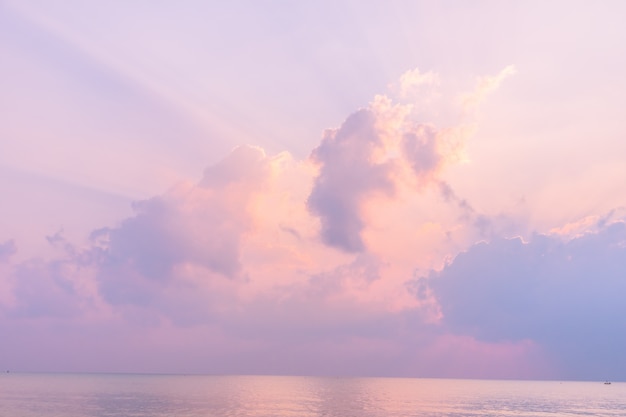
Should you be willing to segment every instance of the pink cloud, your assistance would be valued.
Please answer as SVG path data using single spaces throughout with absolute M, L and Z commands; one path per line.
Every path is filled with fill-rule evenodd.
M 481 213 L 446 182 L 446 169 L 462 160 L 461 149 L 473 130 L 460 123 L 439 127 L 425 118 L 420 108 L 379 95 L 368 106 L 353 113 L 340 127 L 327 131 L 309 159 L 300 162 L 287 153 L 267 156 L 260 148 L 242 145 L 205 170 L 199 181 L 180 182 L 163 193 L 133 204 L 134 214 L 114 226 L 95 230 L 87 247 L 70 244 L 60 232 L 46 238 L 59 254 L 51 260 L 35 259 L 13 265 L 14 244 L 11 240 L 0 246 L 3 271 L 9 271 L 2 285 L 2 321 L 0 325 L 17 335 L 16 321 L 28 322 L 34 340 L 41 341 L 54 336 L 36 334 L 38 320 L 52 320 L 66 324 L 65 334 L 74 346 L 92 350 L 74 361 L 56 338 L 54 358 L 78 369 L 98 357 L 111 369 L 155 369 L 165 360 L 170 371 L 290 373 L 473 377 L 547 376 L 543 361 L 565 349 L 547 336 L 539 317 L 550 317 L 549 306 L 557 304 L 573 315 L 575 304 L 558 303 L 559 292 L 579 297 L 584 293 L 553 277 L 582 279 L 571 271 L 566 254 L 586 252 L 591 257 L 577 261 L 581 270 L 592 271 L 603 265 L 619 268 L 623 248 L 620 225 L 608 219 L 593 232 L 566 244 L 549 237 L 534 237 L 531 243 L 507 239 L 506 219 Z M 105 340 L 115 356 L 79 335 L 94 325 L 104 336 L 117 337 L 129 353 Z M 616 274 L 595 283 L 604 292 L 622 288 Z M 433 75 L 423 79 L 413 72 L 404 81 L 438 85 Z M 538 289 L 548 289 L 548 297 L 537 297 Z M 605 312 L 621 313 L 613 302 Z M 526 313 L 540 307 L 545 309 L 531 317 Z M 566 321 L 558 315 L 552 317 L 558 324 Z M 474 245 L 479 237 L 491 241 Z M 469 246 L 468 252 L 451 257 Z M 482 89 L 495 88 L 495 81 Z
M 403 98 L 420 92 L 419 89 L 424 86 L 433 87 L 440 83 L 439 75 L 431 71 L 425 72 L 420 71 L 417 67 L 415 69 L 407 71 L 400 76 L 398 84 L 399 93 Z
M 99 280 L 105 298 L 114 303 L 149 303 L 155 293 L 161 286 L 175 280 L 175 272 L 178 267 L 189 264 L 201 267 L 212 273 L 233 279 L 241 276 L 240 247 L 242 237 L 252 226 L 250 207 L 252 195 L 261 191 L 269 175 L 268 160 L 260 149 L 249 147 L 239 147 L 219 163 L 207 169 L 203 177 L 197 184 L 180 183 L 164 194 L 135 204 L 136 215 L 123 221 L 119 227 L 99 230 L 94 233 L 93 238 L 100 241 L 101 247 L 97 250 L 99 258 Z
M 474 91 L 463 95 L 461 101 L 465 111 L 469 111 L 475 109 L 485 98 L 488 94 L 496 90 L 505 79 L 515 74 L 516 72 L 515 66 L 509 65 L 503 69 L 497 74 L 494 76 L 486 76 L 478 78 Z
M 379 198 L 393 198 L 401 183 L 408 183 L 419 189 L 435 184 L 440 172 L 446 164 L 459 159 L 461 145 L 472 130 L 462 125 L 438 129 L 431 123 L 420 121 L 421 113 L 410 103 L 395 103 L 387 96 L 379 95 L 366 107 L 352 114 L 339 128 L 326 131 L 319 146 L 312 151 L 311 160 L 320 168 L 307 203 L 311 213 L 320 218 L 322 240 L 329 245 L 351 253 L 363 252 L 367 250 L 362 234 L 367 226 L 367 220 L 364 215 L 364 206 L 368 201 Z M 420 83 L 435 80 L 433 73 L 424 82 L 420 77 L 415 81 L 415 73 L 407 73 L 404 84 L 415 82 Z

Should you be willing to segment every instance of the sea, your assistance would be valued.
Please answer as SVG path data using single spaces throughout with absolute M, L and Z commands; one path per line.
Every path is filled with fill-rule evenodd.
M 278 376 L 215 376 L 181 375 L 93 374 L 41 374 L 8 373 L 0 375 L 0 417 L 156 417 L 281 417 L 285 416 L 322 417 L 495 416 L 626 416 L 626 383 L 554 381 L 478 380 L 388 378 L 345 378 Z

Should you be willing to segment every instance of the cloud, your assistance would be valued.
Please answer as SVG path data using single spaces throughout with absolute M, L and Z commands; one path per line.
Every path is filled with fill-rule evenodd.
M 381 277 L 380 270 L 381 266 L 381 262 L 371 255 L 361 254 L 356 257 L 349 265 L 341 265 L 331 271 L 315 274 L 310 278 L 307 292 L 311 291 L 315 294 L 323 294 L 327 296 L 341 295 L 341 288 L 351 284 L 361 287 L 366 287 Z
M 17 252 L 17 248 L 14 240 L 11 239 L 11 240 L 4 241 L 6 242 L 0 244 L 0 262 L 4 262 L 8 261 L 11 257 L 13 255 Z
M 416 123 L 409 126 L 403 134 L 400 143 L 402 154 L 405 160 L 409 164 L 418 183 L 422 187 L 426 185 L 437 185 L 437 180 L 442 169 L 448 164 L 460 160 L 461 149 L 463 142 L 470 132 L 462 127 L 439 129 L 433 125 L 425 123 Z
M 404 72 L 399 79 L 399 93 L 402 97 L 406 97 L 410 95 L 418 92 L 420 87 L 427 86 L 436 86 L 440 82 L 438 74 L 431 71 L 423 73 L 417 68 Z
M 161 344 L 182 337 L 194 346 L 176 345 L 176 355 L 220 362 L 220 366 L 208 364 L 202 370 L 227 372 L 340 373 L 384 375 L 436 375 L 436 368 L 428 364 L 462 363 L 469 352 L 475 360 L 498 356 L 498 368 L 480 369 L 480 375 L 508 375 L 503 363 L 514 360 L 521 364 L 539 349 L 528 337 L 517 340 L 483 339 L 450 326 L 438 288 L 421 279 L 405 285 L 416 269 L 441 265 L 443 257 L 453 252 L 443 222 L 449 218 L 457 229 L 460 209 L 463 226 L 487 222 L 443 178 L 445 167 L 460 160 L 460 149 L 472 130 L 463 125 L 435 126 L 416 105 L 378 95 L 367 106 L 351 114 L 339 128 L 327 130 L 307 161 L 296 161 L 287 153 L 269 156 L 257 147 L 240 146 L 206 170 L 198 181 L 179 182 L 164 193 L 133 203 L 134 214 L 114 226 L 94 230 L 86 248 L 69 243 L 60 231 L 45 238 L 63 255 L 49 261 L 32 260 L 15 267 L 10 280 L 11 299 L 3 303 L 8 317 L 78 321 L 80 317 L 96 316 L 102 326 L 111 323 Z M 421 74 L 417 69 L 400 79 L 404 89 L 439 85 L 434 73 Z M 451 366 L 444 371 L 450 376 L 471 376 L 478 369 L 472 365 L 457 373 Z M 125 336 L 136 357 L 144 342 Z M 72 324 L 80 334 L 91 320 Z M 479 227 L 497 232 L 491 223 Z M 184 366 L 194 369 L 190 358 Z
M 591 232 L 566 241 L 555 235 L 535 235 L 528 243 L 519 238 L 507 239 L 502 238 L 477 244 L 459 255 L 441 270 L 417 281 L 429 288 L 438 300 L 443 317 L 442 321 L 453 333 L 469 335 L 485 342 L 499 343 L 531 340 L 547 349 L 555 361 L 563 366 L 564 372 L 575 378 L 603 378 L 625 373 L 626 369 L 619 359 L 626 346 L 626 338 L 621 318 L 626 314 L 626 306 L 623 302 L 623 295 L 626 291 L 626 279 L 623 273 L 626 268 L 626 224 L 620 220 L 607 225 L 597 232 Z
M 516 69 L 513 65 L 509 65 L 502 70 L 495 76 L 486 76 L 478 78 L 475 89 L 470 93 L 465 94 L 461 98 L 462 105 L 466 112 L 475 109 L 484 99 L 488 94 L 494 91 L 499 87 L 503 80 L 516 73 Z
M 246 146 L 237 148 L 223 160 L 206 170 L 203 177 L 197 184 L 183 183 L 177 185 L 162 195 L 138 202 L 133 205 L 136 215 L 123 221 L 119 227 L 102 229 L 94 232 L 91 238 L 100 245 L 95 251 L 98 257 L 99 269 L 98 279 L 105 299 L 114 304 L 148 304 L 181 274 L 180 268 L 203 268 L 211 276 L 220 276 L 232 279 L 241 277 L 240 246 L 242 236 L 253 227 L 250 209 L 254 195 L 261 191 L 270 174 L 269 160 L 260 149 Z
M 373 108 L 365 108 L 351 115 L 339 129 L 325 131 L 321 144 L 312 152 L 311 159 L 320 166 L 320 171 L 308 200 L 308 206 L 312 213 L 319 215 L 322 223 L 322 239 L 329 245 L 351 252 L 360 252 L 366 248 L 360 234 L 365 225 L 360 206 L 361 202 L 375 191 L 390 195 L 394 190 L 394 184 L 391 178 L 392 165 L 387 161 L 377 162 L 372 159 L 376 149 L 385 147 L 377 123 L 377 114 Z
M 455 205 L 460 212 L 460 220 L 466 223 L 478 232 L 478 238 L 483 239 L 489 239 L 518 234 L 521 229 L 520 221 L 510 214 L 506 213 L 501 213 L 494 215 L 490 215 L 478 212 L 470 203 L 467 199 L 459 197 L 449 184 L 444 181 L 439 181 L 439 191 L 445 202 Z
M 350 253 L 366 252 L 367 246 L 362 233 L 367 226 L 367 219 L 364 212 L 367 202 L 378 198 L 393 199 L 399 185 L 406 184 L 419 190 L 436 183 L 442 169 L 449 163 L 459 160 L 463 143 L 472 130 L 463 125 L 441 128 L 422 120 L 423 116 L 412 103 L 395 103 L 386 95 L 378 95 L 368 106 L 352 114 L 339 128 L 326 130 L 319 146 L 313 150 L 310 159 L 320 168 L 307 202 L 310 212 L 321 219 L 321 239 L 328 245 Z M 401 79 L 404 86 L 427 83 L 434 84 L 437 79 L 435 74 L 420 75 L 418 70 L 405 74 Z
M 15 281 L 14 293 L 17 303 L 9 311 L 9 315 L 20 318 L 25 317 L 31 318 L 42 317 L 70 317 L 79 313 L 78 298 L 72 281 L 66 275 L 70 272 L 66 269 L 73 267 L 67 263 L 59 262 L 47 263 L 39 261 L 29 261 L 18 266 L 14 275 Z

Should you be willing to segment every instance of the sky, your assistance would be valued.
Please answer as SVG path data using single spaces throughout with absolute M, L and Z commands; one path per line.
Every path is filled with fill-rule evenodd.
M 626 302 L 626 139 L 622 113 L 626 105 L 626 28 L 622 21 L 626 6 L 622 1 L 355 1 L 111 2 L 0 0 L 0 369 L 34 372 L 122 372 L 609 380 L 626 380 Z

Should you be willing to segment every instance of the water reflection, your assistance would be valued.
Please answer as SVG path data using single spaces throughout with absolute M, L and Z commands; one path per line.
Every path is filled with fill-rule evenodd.
M 178 376 L 156 375 L 61 375 L 11 374 L 0 376 L 0 416 L 43 417 L 62 417 L 148 417 L 171 416 L 282 417 L 295 416 L 308 417 L 483 416 L 545 416 L 578 415 L 613 416 L 622 415 L 626 405 L 626 384 L 615 383 L 606 387 L 602 383 L 578 382 L 479 381 L 432 379 L 330 378 L 247 376 Z

